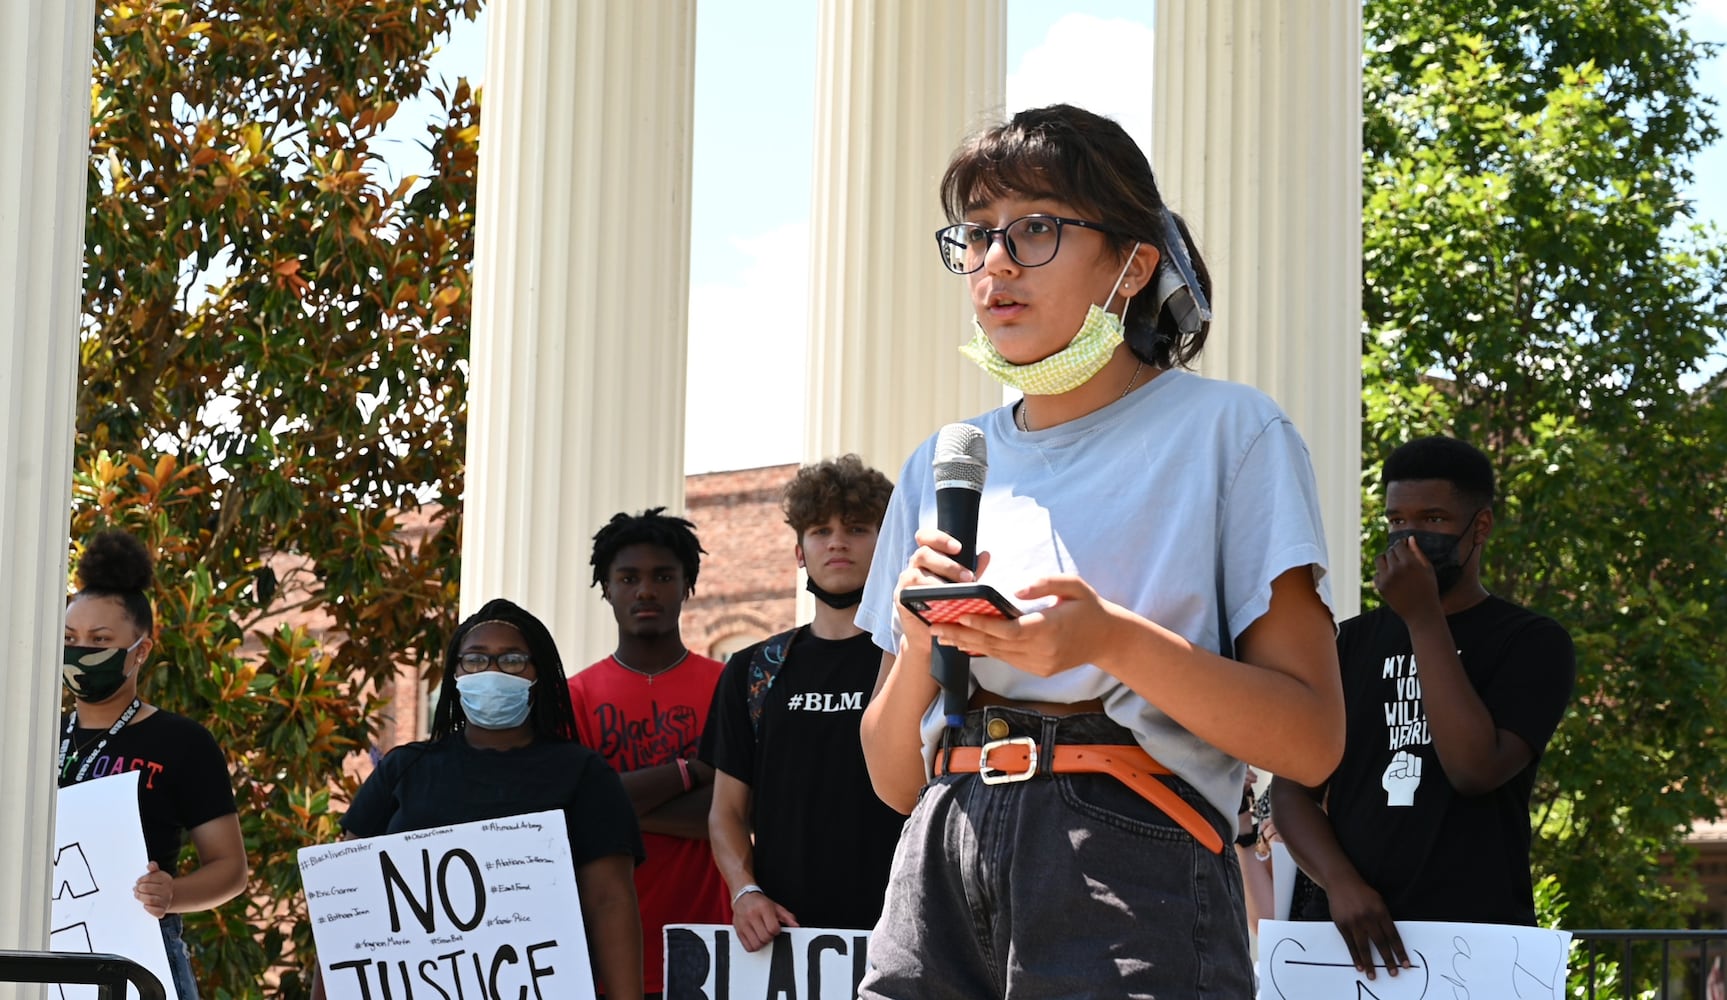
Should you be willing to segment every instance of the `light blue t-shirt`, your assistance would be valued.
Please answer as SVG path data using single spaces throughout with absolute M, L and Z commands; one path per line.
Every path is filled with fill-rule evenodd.
M 969 422 L 985 431 L 989 468 L 979 510 L 977 550 L 991 555 L 982 581 L 1008 596 L 1041 576 L 1076 573 L 1106 598 L 1179 634 L 1199 647 L 1223 652 L 1269 608 L 1272 581 L 1289 568 L 1310 566 L 1321 598 L 1330 604 L 1324 536 L 1310 456 L 1297 431 L 1275 403 L 1254 388 L 1171 369 L 1141 389 L 1082 418 L 1043 430 L 1023 432 L 1014 425 L 1011 408 L 1001 407 Z M 1227 818 L 1234 817 L 1244 777 L 1239 762 L 1194 736 L 1115 678 L 1088 664 L 1042 679 L 990 658 L 972 659 L 973 685 L 1012 699 L 1066 703 L 1101 698 L 1108 716 L 1131 730 L 1151 756 L 1196 787 Z M 893 603 L 894 586 L 916 546 L 915 531 L 936 525 L 932 436 L 906 461 L 884 519 L 857 621 L 884 650 L 898 654 L 901 631 Z M 926 764 L 933 758 L 945 720 L 934 702 L 921 722 Z

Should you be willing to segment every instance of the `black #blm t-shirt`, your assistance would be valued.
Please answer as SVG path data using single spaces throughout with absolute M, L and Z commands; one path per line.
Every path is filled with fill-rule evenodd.
M 729 659 L 716 693 L 703 748 L 702 759 L 751 787 L 755 878 L 767 895 L 791 911 L 803 927 L 873 928 L 882 910 L 893 853 L 905 818 L 881 802 L 870 784 L 861 746 L 860 724 L 880 667 L 882 653 L 867 633 L 843 640 L 822 640 L 805 628 L 794 641 L 768 695 L 757 742 L 750 724 L 747 695 L 749 666 L 760 644 L 744 649 Z

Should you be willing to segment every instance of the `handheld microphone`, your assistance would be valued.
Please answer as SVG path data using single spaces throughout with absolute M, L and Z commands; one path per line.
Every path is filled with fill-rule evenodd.
M 968 569 L 975 571 L 977 522 L 980 499 L 987 470 L 987 447 L 983 432 L 969 423 L 952 423 L 941 428 L 937 438 L 933 463 L 938 528 L 960 542 L 960 552 L 953 558 Z M 969 698 L 970 656 L 954 647 L 934 644 L 931 672 L 941 686 L 942 710 L 949 726 L 962 726 Z

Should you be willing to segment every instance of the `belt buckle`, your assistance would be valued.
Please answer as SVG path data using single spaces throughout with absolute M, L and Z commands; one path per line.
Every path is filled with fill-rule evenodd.
M 1025 781 L 1035 776 L 1038 766 L 1038 747 L 1035 739 L 1023 736 L 990 741 L 982 745 L 979 760 L 979 775 L 983 782 L 990 785 Z M 991 767 L 988 762 L 992 750 L 1012 745 L 1022 745 L 1026 748 L 1028 757 L 1026 768 L 1023 772 L 1007 772 Z

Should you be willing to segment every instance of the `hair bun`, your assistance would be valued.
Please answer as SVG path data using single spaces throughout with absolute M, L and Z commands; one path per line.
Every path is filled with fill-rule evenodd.
M 153 578 L 151 556 L 143 543 L 129 533 L 117 530 L 100 532 L 88 541 L 76 569 L 81 589 L 105 592 L 145 592 L 150 588 Z

